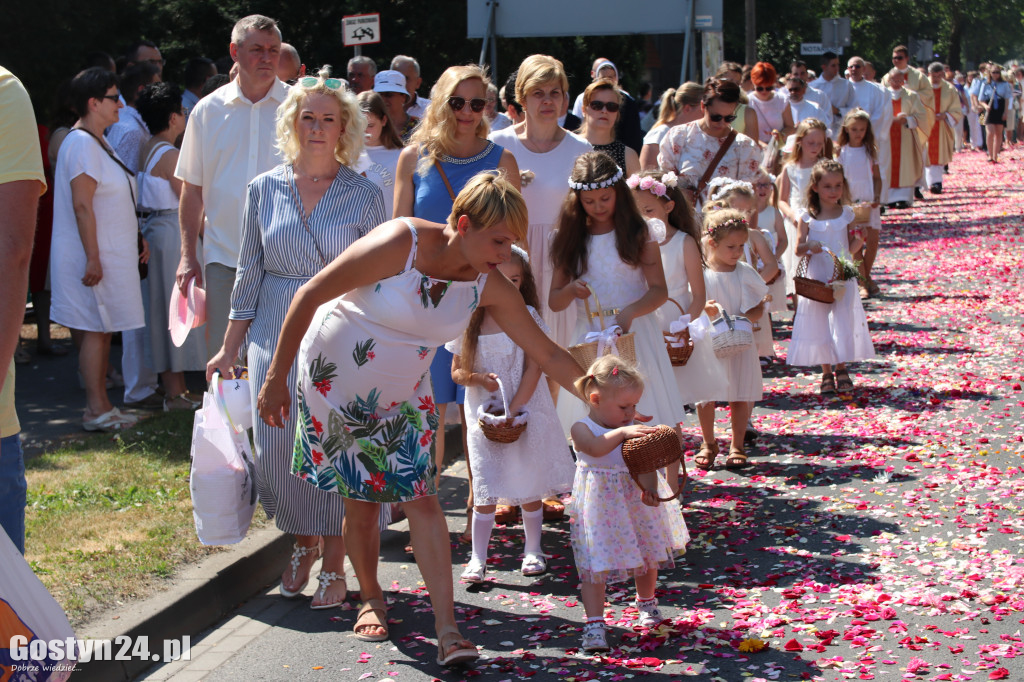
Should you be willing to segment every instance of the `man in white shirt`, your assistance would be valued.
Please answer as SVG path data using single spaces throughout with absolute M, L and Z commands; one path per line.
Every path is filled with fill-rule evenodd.
M 423 80 L 420 74 L 420 66 L 415 58 L 404 55 L 398 55 L 392 59 L 390 69 L 402 73 L 406 81 L 406 86 L 409 98 L 406 108 L 406 112 L 409 117 L 422 120 L 430 103 L 430 99 L 418 96 L 417 91 Z
M 830 114 L 832 121 L 832 128 L 837 131 L 841 125 L 843 118 L 851 106 L 850 102 L 853 94 L 849 81 L 839 75 L 839 56 L 829 50 L 822 55 L 821 68 L 821 75 L 810 83 L 810 87 L 820 90 L 828 97 L 831 104 Z
M 824 122 L 828 121 L 827 114 L 818 104 L 809 100 L 805 96 L 807 85 L 799 78 L 790 74 L 786 78 L 786 89 L 793 122 L 797 127 L 804 119 L 814 118 Z
M 193 110 L 185 133 L 175 174 L 183 183 L 179 214 L 182 236 L 182 256 L 177 275 L 177 285 L 185 294 L 190 280 L 195 277 L 206 289 L 208 350 L 211 357 L 220 349 L 227 324 L 240 244 L 242 216 L 248 183 L 258 175 L 271 169 L 280 162 L 275 146 L 275 120 L 277 108 L 287 95 L 287 88 L 276 76 L 280 53 L 281 34 L 274 20 L 261 15 L 250 15 L 238 21 L 231 32 L 230 54 L 239 70 L 238 77 L 200 101 Z M 197 255 L 197 244 L 201 225 L 203 229 L 203 268 Z
M 822 91 L 810 85 L 809 85 L 813 79 L 809 77 L 809 73 L 805 61 L 797 59 L 792 61 L 790 74 L 802 80 L 806 84 L 806 89 L 804 93 L 804 99 L 812 101 L 820 107 L 822 111 L 827 112 L 831 111 L 832 105 L 828 95 Z M 833 129 L 832 120 L 830 116 L 828 119 L 823 121 L 827 126 L 831 136 Z M 781 93 L 788 98 L 788 90 Z

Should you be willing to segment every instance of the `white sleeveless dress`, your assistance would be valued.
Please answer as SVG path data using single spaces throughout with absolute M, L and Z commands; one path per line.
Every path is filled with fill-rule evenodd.
M 767 313 L 782 313 L 788 311 L 786 296 L 787 267 L 784 262 L 785 258 L 785 253 L 779 261 L 780 275 L 772 284 L 768 285 L 772 299 L 767 306 Z M 775 253 L 778 245 L 778 236 L 774 227 L 776 217 L 780 211 L 774 206 L 770 204 L 758 214 L 758 228 L 765 236 L 773 253 Z
M 859 293 L 856 279 L 846 281 L 846 290 L 841 300 L 829 305 L 801 297 L 794 320 L 792 337 L 787 358 L 787 364 L 805 366 L 851 362 L 873 358 L 875 354 Z M 846 205 L 840 217 L 828 220 L 820 220 L 808 217 L 809 239 L 821 242 L 839 257 L 850 259 L 847 228 L 854 218 L 853 210 Z M 828 253 L 812 254 L 808 268 L 808 277 L 826 282 L 832 275 L 833 263 Z
M 720 362 L 714 352 L 709 335 L 694 343 L 694 350 L 686 365 L 672 368 L 681 398 L 685 404 L 725 400 L 726 392 L 726 377 Z M 684 256 L 685 243 L 693 238 L 682 232 L 674 231 L 673 236 L 660 247 L 669 298 L 679 303 L 685 313 L 693 303 Z M 661 330 L 668 330 L 669 324 L 680 317 L 679 309 L 669 300 L 656 313 Z M 700 314 L 707 322 L 707 314 Z
M 675 428 L 684 418 L 684 404 L 677 386 L 657 318 L 653 313 L 633 319 L 630 331 L 635 332 L 634 340 L 638 367 L 645 380 L 644 393 L 637 407 L 640 413 L 653 416 L 652 425 L 665 424 Z M 589 236 L 587 252 L 588 270 L 580 277 L 589 284 L 597 295 L 602 309 L 623 308 L 641 298 L 648 289 L 642 270 L 622 261 L 617 251 L 614 231 L 605 234 Z M 586 415 L 587 405 L 563 388 L 557 403 L 558 416 L 566 435 L 574 423 Z M 588 331 L 598 331 L 599 319 L 595 316 L 592 321 L 593 326 L 588 326 L 584 300 L 576 299 L 576 326 L 571 338 L 573 344 L 579 343 Z M 605 317 L 605 327 L 614 324 L 614 320 Z M 591 310 L 596 314 L 596 303 L 591 296 Z
M 758 273 L 744 262 L 740 261 L 732 272 L 718 272 L 708 268 L 704 272 L 708 300 L 716 300 L 730 315 L 741 314 L 757 305 L 767 293 L 767 287 Z M 763 396 L 763 381 L 756 346 L 743 352 L 720 361 L 726 373 L 728 383 L 726 400 L 733 402 L 743 401 L 754 402 L 761 400 Z
M 500 402 L 501 397 L 479 386 L 467 386 L 465 403 L 467 416 L 468 448 L 474 498 L 476 505 L 508 504 L 519 505 L 571 491 L 575 469 L 543 374 L 526 407 L 529 412 L 527 428 L 514 443 L 498 443 L 488 440 L 481 430 L 476 416 L 479 407 L 492 400 Z M 525 359 L 524 351 L 503 332 L 479 336 L 472 371 L 480 373 L 495 373 L 500 379 L 510 402 L 518 390 L 522 379 Z M 445 345 L 454 355 L 462 355 L 462 337 Z M 551 333 L 535 309 L 527 307 L 534 319 L 546 333 Z
M 790 185 L 790 193 L 787 201 L 797 214 L 805 207 L 805 196 L 812 168 L 800 168 L 798 164 L 794 163 L 785 165 L 784 172 L 788 174 Z M 786 276 L 786 290 L 787 294 L 795 293 L 794 277 L 798 260 L 795 251 L 798 240 L 798 226 L 786 218 L 785 223 L 788 241 L 788 245 L 783 257 Z

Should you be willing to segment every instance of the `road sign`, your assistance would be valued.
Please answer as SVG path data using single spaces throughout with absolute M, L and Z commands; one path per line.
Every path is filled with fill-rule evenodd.
M 821 55 L 829 51 L 835 52 L 838 56 L 843 54 L 843 46 L 836 47 L 825 45 L 821 43 L 801 43 L 800 48 L 800 53 L 803 55 Z
M 348 15 L 343 17 L 342 25 L 343 43 L 345 47 L 356 46 L 377 43 L 381 43 L 380 24 L 380 13 L 369 13 L 357 15 Z
M 851 32 L 851 23 L 849 17 L 840 17 L 836 18 L 821 18 L 822 44 L 827 45 L 843 47 L 852 45 Z

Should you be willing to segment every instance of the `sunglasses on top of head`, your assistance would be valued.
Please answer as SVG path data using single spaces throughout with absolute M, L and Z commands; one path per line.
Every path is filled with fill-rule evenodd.
M 709 113 L 708 116 L 709 120 L 713 122 L 720 122 L 724 120 L 725 122 L 730 123 L 736 120 L 737 116 L 735 115 L 731 115 L 713 114 Z
M 448 99 L 448 104 L 452 110 L 457 112 L 463 110 L 467 103 L 465 98 L 457 96 L 450 96 Z M 486 99 L 480 98 L 473 98 L 468 101 L 471 111 L 475 113 L 479 113 L 483 111 L 487 103 Z
M 590 102 L 590 108 L 596 111 L 606 110 L 610 113 L 615 113 L 619 111 L 620 107 L 619 103 L 615 102 L 606 102 L 594 100 Z

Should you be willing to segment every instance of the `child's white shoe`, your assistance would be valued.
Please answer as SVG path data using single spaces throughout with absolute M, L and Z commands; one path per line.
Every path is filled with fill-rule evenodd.
M 461 579 L 470 583 L 482 583 L 486 574 L 486 566 L 475 558 L 471 558 L 461 575 Z
M 648 600 L 641 600 L 637 598 L 635 604 L 638 611 L 638 617 L 636 625 L 645 628 L 653 628 L 666 619 L 658 607 L 658 602 L 657 598 L 652 598 Z
M 605 624 L 600 621 L 598 621 L 584 623 L 581 648 L 585 653 L 594 653 L 607 652 L 611 648 L 607 645 Z

